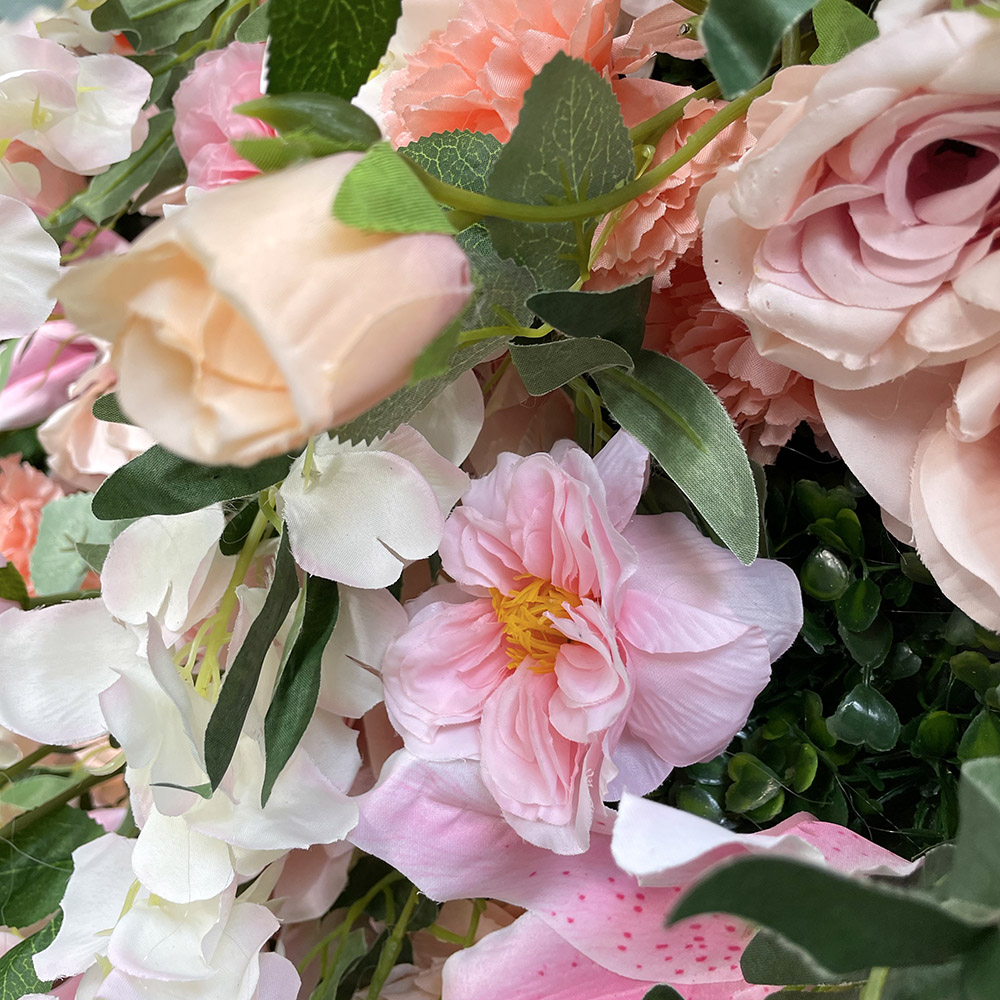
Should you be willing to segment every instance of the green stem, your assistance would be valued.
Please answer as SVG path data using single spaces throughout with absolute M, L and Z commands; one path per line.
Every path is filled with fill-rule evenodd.
M 886 967 L 876 967 L 871 970 L 870 977 L 862 989 L 859 996 L 859 1000 L 880 1000 L 890 969 Z
M 101 592 L 98 588 L 93 590 L 72 591 L 29 598 L 26 606 L 26 610 L 52 606 L 70 601 L 90 599 L 99 597 Z
M 770 89 L 774 78 L 769 78 L 721 109 L 689 138 L 685 144 L 669 158 L 640 177 L 607 194 L 569 204 L 533 205 L 503 200 L 469 191 L 441 181 L 407 158 L 403 158 L 409 168 L 413 170 L 431 195 L 440 202 L 461 210 L 484 216 L 500 217 L 514 221 L 545 223 L 572 222 L 605 215 L 654 188 L 691 160 L 723 130 L 744 115 L 752 102 Z
M 89 774 L 42 805 L 9 821 L 0 831 L 0 842 L 7 840 L 90 789 L 124 772 L 124 765 L 110 774 L 100 775 Z
M 681 119 L 688 103 L 696 99 L 715 99 L 721 97 L 721 89 L 717 81 L 713 81 L 647 119 L 632 127 L 629 131 L 630 138 L 633 144 L 648 143 L 655 144 L 665 131 Z
M 0 772 L 0 777 L 12 783 L 16 777 L 53 752 L 62 752 L 62 748 L 51 745 L 43 745 L 34 751 Z
M 413 886 L 390 936 L 386 942 L 379 956 L 378 962 L 372 978 L 366 1000 L 379 1000 L 381 990 L 399 955 L 408 925 L 418 901 L 418 889 Z

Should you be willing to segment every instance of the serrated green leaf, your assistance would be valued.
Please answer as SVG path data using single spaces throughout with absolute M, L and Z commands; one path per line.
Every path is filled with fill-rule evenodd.
M 895 746 L 901 730 L 897 711 L 886 698 L 868 684 L 858 684 L 843 698 L 835 713 L 827 722 L 830 733 L 840 740 L 853 745 L 867 744 L 874 750 L 887 752 Z
M 7 600 L 15 602 L 26 608 L 29 597 L 25 581 L 13 563 L 8 561 L 0 569 L 0 600 Z
M 200 509 L 214 503 L 251 495 L 279 482 L 285 477 L 292 461 L 289 455 L 271 457 L 249 467 L 223 466 L 202 466 L 179 457 L 158 446 L 154 446 L 119 469 L 109 477 L 94 496 L 92 507 L 94 515 L 101 520 L 114 520 L 139 517 L 151 514 L 178 514 Z
M 652 276 L 609 292 L 559 290 L 536 293 L 526 303 L 540 318 L 557 330 L 572 337 L 598 337 L 615 342 L 634 355 L 641 349 L 652 288 Z
M 94 178 L 86 189 L 73 200 L 72 205 L 93 222 L 99 224 L 110 218 L 128 205 L 139 190 L 153 179 L 172 150 L 177 150 L 173 135 L 174 111 L 168 110 L 153 117 L 149 123 L 149 132 L 145 141 L 131 156 Z
M 501 143 L 492 135 L 467 131 L 453 131 L 444 133 L 435 133 L 421 138 L 398 150 L 433 176 L 446 183 L 481 194 L 486 192 L 488 178 L 503 148 Z
M 756 0 L 752 4 L 741 0 L 712 0 L 700 24 L 699 34 L 707 50 L 707 60 L 726 98 L 733 99 L 753 87 L 766 75 L 782 36 L 810 10 L 816 0 Z
M 37 593 L 42 596 L 76 590 L 82 583 L 89 569 L 89 565 L 77 549 L 77 543 L 110 544 L 114 536 L 112 525 L 95 517 L 90 509 L 94 494 L 77 493 L 51 501 L 43 506 L 35 546 L 31 555 L 31 578 Z
M 820 0 L 813 8 L 812 15 L 813 23 L 819 45 L 810 58 L 810 62 L 815 65 L 831 64 L 840 60 L 849 52 L 877 37 L 878 28 L 874 20 L 847 0 Z
M 206 728 L 204 748 L 207 773 L 213 790 L 217 788 L 230 764 L 260 677 L 263 661 L 299 592 L 298 580 L 287 533 L 283 532 L 279 546 L 272 582 L 261 610 L 248 629 L 246 638 L 227 669 L 218 699 Z
M 677 361 L 649 351 L 640 351 L 632 375 L 614 369 L 594 376 L 604 401 L 616 421 L 646 446 L 719 537 L 746 564 L 753 562 L 758 550 L 759 513 L 752 471 L 743 446 L 726 410 L 705 383 Z
M 233 110 L 241 114 L 260 119 L 282 134 L 305 131 L 310 135 L 330 141 L 330 152 L 345 150 L 364 151 L 382 138 L 379 127 L 367 113 L 346 100 L 326 94 L 294 93 L 290 94 L 270 94 L 235 106 Z
M 401 0 L 269 0 L 267 5 L 271 34 L 267 91 L 272 94 L 311 92 L 329 94 L 349 100 L 355 95 L 384 54 L 401 12 Z
M 976 946 L 995 930 L 956 917 L 931 898 L 890 888 L 883 883 L 855 879 L 805 863 L 783 858 L 747 857 L 727 863 L 696 884 L 680 901 L 670 915 L 670 923 L 706 912 L 726 912 L 769 928 L 806 951 L 812 959 L 838 975 L 877 966 L 899 966 L 945 962 Z
M 372 146 L 365 155 L 345 176 L 334 199 L 333 214 L 342 224 L 366 231 L 396 233 L 412 233 L 427 232 L 453 235 L 455 231 L 436 202 L 403 159 L 388 143 L 382 142 Z
M 76 848 L 101 835 L 105 831 L 80 809 L 64 806 L 0 843 L 0 923 L 12 927 L 26 927 L 56 910 L 61 900 L 73 867 L 71 855 Z
M 608 193 L 633 178 L 635 169 L 631 142 L 612 88 L 590 65 L 559 52 L 537 75 L 525 95 L 517 125 L 494 166 L 487 186 L 488 196 L 533 205 L 573 203 Z M 587 272 L 592 234 L 596 221 L 581 223 L 532 224 L 492 218 L 486 221 L 497 252 L 530 267 L 541 289 L 567 288 Z
M 562 340 L 541 344 L 511 344 L 509 349 L 512 360 L 528 392 L 534 396 L 541 396 L 558 388 L 584 373 L 602 371 L 616 366 L 630 372 L 633 367 L 631 355 L 624 348 L 610 341 L 595 337 L 591 338 Z
M 241 23 L 235 33 L 235 40 L 244 43 L 256 43 L 266 41 L 269 31 L 269 21 L 267 5 L 265 4 L 253 11 Z
M 280 674 L 264 723 L 265 758 L 265 773 L 261 795 L 261 805 L 266 805 L 275 781 L 301 740 L 315 709 L 320 687 L 322 655 L 336 625 L 339 614 L 339 592 L 337 583 L 318 577 L 307 577 L 303 587 L 304 612 L 300 628 Z
M 29 994 L 45 994 L 53 983 L 38 979 L 34 969 L 33 956 L 50 945 L 58 932 L 62 919 L 62 913 L 58 912 L 46 926 L 18 944 L 0 958 L 0 1000 L 20 1000 Z
M 223 4 L 224 0 L 187 0 L 172 3 L 161 0 L 107 0 L 93 10 L 91 16 L 94 27 L 102 31 L 125 31 L 135 39 L 134 45 L 137 51 L 144 52 L 160 49 L 174 43 L 183 35 L 200 27 L 213 12 Z
M 462 317 L 462 326 L 466 329 L 489 327 L 499 322 L 506 313 L 516 322 L 526 326 L 532 321 L 532 311 L 524 303 L 537 289 L 530 270 L 496 254 L 485 226 L 475 225 L 461 232 L 456 239 L 468 258 L 476 288 L 470 307 Z
M 132 421 L 122 412 L 116 392 L 109 392 L 97 398 L 92 405 L 92 415 L 97 419 L 102 421 L 132 425 Z

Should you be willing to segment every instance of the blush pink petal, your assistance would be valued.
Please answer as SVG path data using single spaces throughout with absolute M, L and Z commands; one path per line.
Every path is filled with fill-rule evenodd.
M 594 458 L 594 465 L 604 485 L 606 505 L 611 523 L 616 530 L 621 531 L 632 517 L 648 481 L 650 459 L 648 450 L 627 432 L 619 430 Z
M 630 26 L 628 32 L 615 38 L 612 48 L 614 71 L 620 74 L 628 74 L 636 71 L 658 52 L 664 52 L 681 59 L 702 59 L 706 50 L 694 31 L 681 32 L 685 24 L 692 19 L 692 12 L 678 4 L 668 0 L 637 17 Z
M 965 362 L 959 382 L 955 389 L 954 401 L 947 418 L 948 430 L 957 440 L 967 442 L 977 440 L 993 431 L 1000 423 L 1000 381 L 997 368 L 1000 361 L 1000 348 L 995 348 Z

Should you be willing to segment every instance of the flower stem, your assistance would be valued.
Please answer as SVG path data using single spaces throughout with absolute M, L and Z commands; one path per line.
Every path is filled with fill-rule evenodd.
M 63 748 L 52 745 L 42 745 L 34 751 L 0 772 L 0 779 L 10 782 L 19 775 L 50 754 L 57 751 L 61 752 Z
M 367 996 L 367 1000 L 379 1000 L 382 988 L 397 959 L 402 947 L 404 937 L 412 915 L 418 901 L 419 890 L 413 886 L 389 937 L 380 953 L 377 965 L 373 975 Z

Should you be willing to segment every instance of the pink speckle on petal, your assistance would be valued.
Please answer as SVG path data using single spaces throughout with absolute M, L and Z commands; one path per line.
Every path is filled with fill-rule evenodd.
M 537 871 L 534 871 L 530 873 L 528 877 L 534 877 L 536 874 L 537 876 Z
M 575 918 L 571 917 L 567 917 L 566 919 L 568 923 L 572 923 L 571 924 L 575 922 Z
M 644 901 L 646 897 L 643 893 L 635 893 L 635 898 L 641 901 Z
M 681 968 L 682 969 L 676 969 L 674 970 L 674 974 L 679 975 L 683 975 L 685 970 Z
M 729 945 L 731 946 L 727 946 L 728 950 L 737 952 L 742 950 L 741 946 L 737 945 Z
M 735 926 L 731 925 L 725 925 L 725 930 L 730 933 L 735 933 L 737 928 Z
M 630 939 L 633 937 L 632 936 L 631 932 L 630 932 L 625 931 L 623 935 L 626 939 Z
M 701 930 L 703 926 L 699 923 L 697 924 L 693 924 L 691 925 L 691 929 L 696 930 Z
M 707 956 L 697 956 L 696 958 L 696 962 L 703 962 L 707 960 Z
M 622 893 L 618 893 L 617 895 L 616 893 L 616 898 L 620 900 L 624 900 L 626 896 Z
M 564 870 L 562 873 L 562 875 L 566 876 L 570 875 L 570 871 L 568 870 Z
M 578 899 L 582 901 L 586 899 L 586 896 L 583 894 L 579 894 L 578 897 Z
M 705 940 L 704 936 L 696 936 L 692 939 L 697 942 L 702 942 Z
M 611 883 L 615 883 L 615 878 L 609 876 L 608 878 L 608 882 Z
M 618 950 L 623 952 L 627 950 L 627 946 L 623 945 L 619 945 L 617 946 Z
M 633 909 L 636 913 L 642 913 L 643 911 L 643 907 L 637 905 L 633 907 Z

